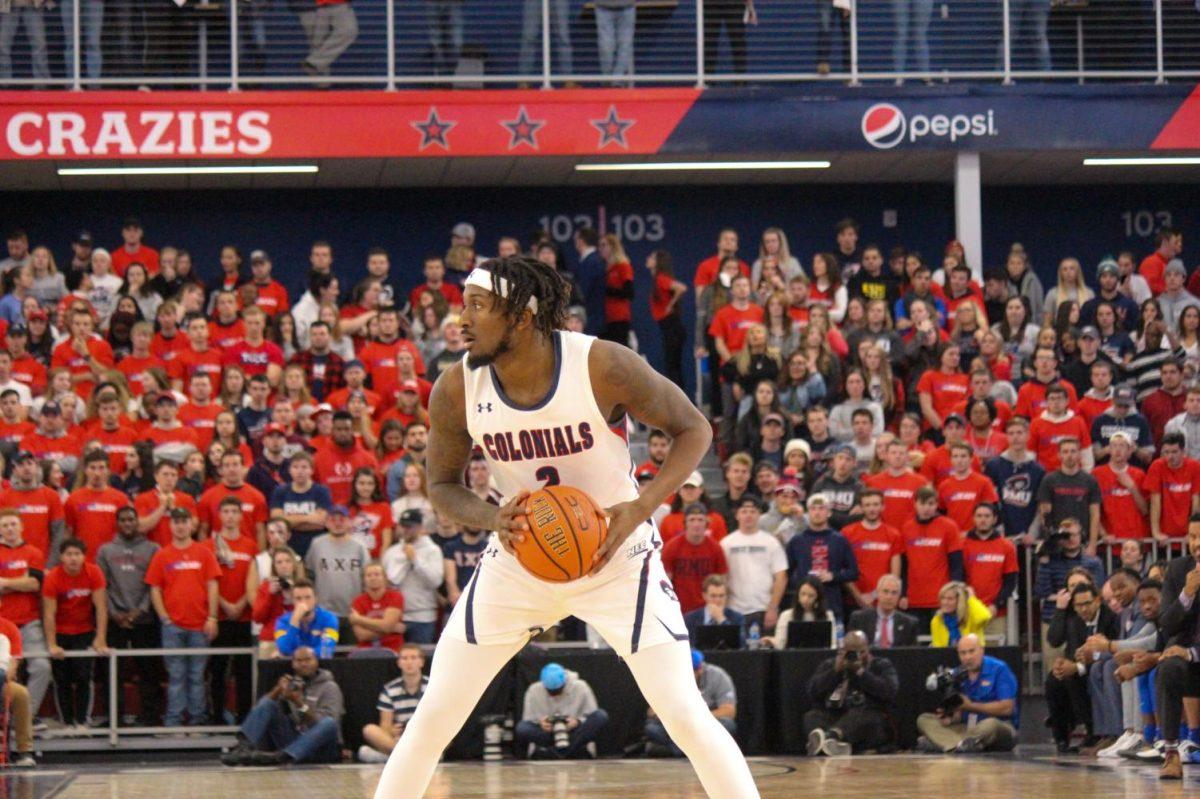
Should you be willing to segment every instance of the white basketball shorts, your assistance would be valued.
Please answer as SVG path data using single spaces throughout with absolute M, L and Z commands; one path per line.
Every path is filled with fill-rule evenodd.
M 563 584 L 544 581 L 529 573 L 501 546 L 494 533 L 474 573 L 453 610 L 443 634 L 458 640 L 484 646 L 521 644 L 568 616 L 575 616 L 592 625 L 621 658 L 662 643 L 689 640 L 678 599 L 662 565 L 655 532 L 644 524 L 600 573 Z

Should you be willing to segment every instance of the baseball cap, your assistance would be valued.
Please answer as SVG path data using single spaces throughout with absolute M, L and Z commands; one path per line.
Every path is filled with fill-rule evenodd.
M 550 663 L 543 667 L 540 673 L 540 681 L 547 690 L 554 691 L 561 689 L 565 685 L 566 677 L 566 673 L 564 668 L 560 664 L 554 663 Z
M 7 332 L 7 336 L 28 336 L 28 330 L 26 326 L 22 324 L 18 324 L 9 328 Z
M 759 499 L 752 495 L 746 494 L 736 501 L 735 506 L 735 510 L 739 510 L 744 506 L 748 504 L 753 505 L 756 510 L 762 511 L 762 505 Z
M 332 504 L 327 512 L 327 516 L 348 516 L 349 512 L 345 505 L 338 504 Z
M 1114 441 L 1121 440 L 1132 446 L 1134 443 L 1130 435 L 1123 430 L 1118 430 L 1110 435 L 1109 440 L 1110 444 Z
M 704 483 L 702 474 L 698 471 L 693 471 L 683 483 L 682 486 L 703 487 Z
M 263 436 L 279 434 L 278 435 L 286 435 L 286 429 L 283 425 L 276 423 L 267 423 L 263 430 Z
M 806 508 L 811 509 L 817 505 L 822 505 L 828 507 L 830 504 L 828 499 L 823 493 L 815 493 L 807 499 Z
M 1119 265 L 1117 263 L 1111 256 L 1107 256 L 1100 261 L 1097 270 L 1097 275 L 1102 275 L 1106 273 L 1110 273 L 1119 275 L 1120 271 Z
M 154 405 L 166 403 L 177 405 L 178 404 L 177 400 L 171 391 L 164 391 L 159 393 L 155 399 Z
M 452 229 L 452 235 L 457 237 L 474 239 L 476 234 L 474 226 L 466 222 L 459 222 Z
M 847 454 L 856 459 L 857 454 L 854 448 L 848 444 L 836 444 L 827 449 L 827 455 L 831 458 L 839 454 Z
M 1130 386 L 1120 386 L 1114 390 L 1114 403 L 1120 405 L 1133 405 L 1136 400 L 1136 392 L 1134 388 Z
M 365 369 L 365 364 L 361 360 L 357 359 L 353 359 L 344 363 L 343 372 L 348 370 L 352 368 L 356 368 Z
M 419 384 L 417 380 L 413 379 L 408 379 L 401 382 L 399 389 L 399 391 L 417 393 L 419 390 Z
M 708 511 L 702 503 L 696 502 L 698 503 L 692 503 L 684 508 L 684 516 L 699 515 L 703 515 L 707 517 Z
M 1101 337 L 1097 327 L 1088 324 L 1081 329 L 1078 336 L 1080 339 L 1087 338 L 1091 338 L 1099 341 Z
M 965 426 L 965 419 L 961 414 L 955 413 L 950 413 L 943 421 L 943 426 L 954 423 Z
M 803 451 L 808 458 L 811 459 L 811 447 L 808 442 L 797 438 L 788 441 L 784 448 L 784 459 L 793 452 L 798 450 Z
M 52 400 L 44 402 L 40 412 L 41 415 L 62 415 L 62 410 L 60 405 L 57 401 Z
M 78 244 L 91 246 L 93 243 L 93 238 L 91 233 L 86 230 L 80 230 L 73 241 Z
M 177 519 L 182 520 L 187 519 L 191 519 L 192 515 L 190 510 L 184 507 L 176 507 L 171 510 L 169 515 L 171 519 Z
M 11 461 L 14 465 L 36 459 L 34 455 L 31 452 L 22 450 L 18 452 L 12 457 Z
M 770 412 L 763 416 L 762 421 L 764 424 L 772 421 L 776 422 L 782 426 L 785 422 L 784 418 L 780 413 Z
M 122 229 L 126 229 L 135 227 L 138 228 L 142 228 L 142 224 L 139 217 L 133 216 L 127 216 L 123 222 Z
M 399 524 L 404 525 L 421 525 L 424 520 L 422 511 L 415 508 L 411 508 L 402 512 L 399 518 Z
M 1165 269 L 1165 275 L 1174 272 L 1184 276 L 1187 276 L 1187 270 L 1182 260 L 1176 258 L 1168 262 Z
M 270 261 L 270 258 L 266 251 L 261 249 L 256 249 L 251 252 L 250 257 L 250 263 L 262 262 L 266 262 Z
M 653 479 L 657 474 L 649 468 L 638 471 L 635 476 L 638 481 Z
M 802 492 L 798 481 L 791 479 L 782 479 L 777 485 L 775 491 L 776 494 L 783 492 L 790 492 L 798 496 L 800 496 Z
M 699 669 L 701 665 L 705 662 L 705 656 L 701 651 L 694 649 L 691 652 L 691 657 L 693 668 L 693 670 Z
M 326 413 L 332 414 L 334 412 L 332 406 L 328 403 L 321 403 L 316 405 L 312 412 L 312 415 L 317 416 Z

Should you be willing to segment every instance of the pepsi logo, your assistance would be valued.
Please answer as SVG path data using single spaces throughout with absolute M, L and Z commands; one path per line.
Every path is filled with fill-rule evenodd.
M 861 127 L 864 138 L 872 146 L 879 149 L 889 149 L 897 145 L 903 140 L 906 130 L 906 119 L 902 111 L 897 107 L 889 103 L 877 103 L 868 108 L 862 118 Z

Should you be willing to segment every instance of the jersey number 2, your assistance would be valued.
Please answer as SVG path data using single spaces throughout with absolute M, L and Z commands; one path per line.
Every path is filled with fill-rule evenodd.
M 559 485 L 560 481 L 559 473 L 555 467 L 549 466 L 545 466 L 538 469 L 535 473 L 535 477 L 539 480 L 544 481 L 543 487 Z

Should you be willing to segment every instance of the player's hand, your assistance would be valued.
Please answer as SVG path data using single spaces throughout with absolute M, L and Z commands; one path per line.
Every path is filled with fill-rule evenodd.
M 607 536 L 595 554 L 589 574 L 596 574 L 604 567 L 638 526 L 650 516 L 640 508 L 636 500 L 617 504 L 604 510 L 608 525 Z
M 512 555 L 516 555 L 512 543 L 522 543 L 524 539 L 524 533 L 530 529 L 528 523 L 526 512 L 526 503 L 531 492 L 523 490 L 518 493 L 497 511 L 497 520 L 494 528 L 503 547 Z

